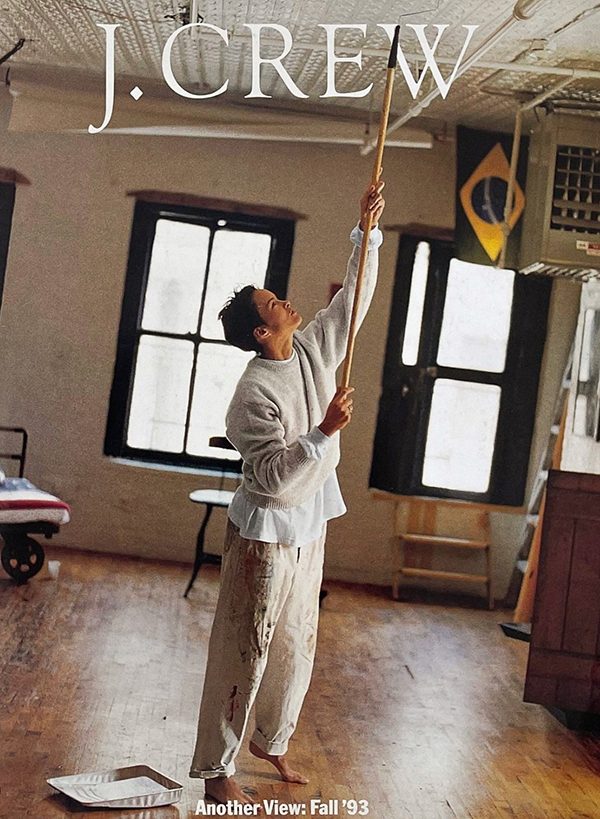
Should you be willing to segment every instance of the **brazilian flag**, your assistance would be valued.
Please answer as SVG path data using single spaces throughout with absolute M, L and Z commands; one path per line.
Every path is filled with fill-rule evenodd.
M 455 236 L 456 256 L 462 261 L 487 265 L 498 264 L 503 240 L 502 226 L 508 186 L 513 135 L 476 130 L 459 126 L 457 132 L 457 178 L 456 231 Z M 529 138 L 522 137 L 513 200 L 513 209 L 509 223 L 512 229 L 508 241 L 506 267 L 517 269 L 522 223 L 522 215 L 525 205 L 525 187 Z

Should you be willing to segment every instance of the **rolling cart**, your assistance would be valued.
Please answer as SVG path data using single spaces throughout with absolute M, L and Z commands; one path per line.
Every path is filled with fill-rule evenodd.
M 58 498 L 37 488 L 24 478 L 24 474 L 28 437 L 26 430 L 20 427 L 0 426 L 0 433 L 9 434 L 2 436 L 3 440 L 13 434 L 21 436 L 20 446 L 11 451 L 6 452 L 0 451 L 0 461 L 16 461 L 19 466 L 19 477 L 6 477 L 0 465 L 0 537 L 4 543 L 0 555 L 1 564 L 8 575 L 21 584 L 37 574 L 43 567 L 45 556 L 43 546 L 30 535 L 43 535 L 47 540 L 60 531 L 60 526 L 70 521 L 70 507 Z

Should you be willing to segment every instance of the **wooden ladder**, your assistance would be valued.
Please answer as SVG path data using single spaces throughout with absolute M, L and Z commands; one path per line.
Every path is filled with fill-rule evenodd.
M 537 577 L 537 570 L 545 502 L 546 487 L 549 470 L 560 468 L 567 413 L 567 398 L 570 388 L 573 365 L 574 347 L 572 346 L 565 368 L 559 392 L 555 403 L 553 420 L 547 444 L 542 456 L 529 501 L 525 521 L 521 535 L 519 551 L 506 596 L 502 604 L 511 609 L 516 606 L 513 619 L 515 624 L 530 624 Z M 519 636 L 512 633 L 503 625 L 503 629 L 508 636 Z M 520 629 L 526 634 L 528 629 Z
M 400 585 L 402 577 L 416 577 L 485 584 L 488 607 L 493 609 L 491 545 L 489 514 L 475 504 L 465 503 L 463 508 L 476 511 L 476 525 L 481 536 L 474 539 L 468 538 L 444 536 L 436 533 L 436 520 L 438 508 L 442 505 L 457 506 L 437 499 L 412 497 L 409 502 L 409 511 L 406 532 L 396 525 L 392 560 L 393 564 L 392 591 L 394 599 L 400 599 Z M 431 569 L 434 548 L 480 550 L 485 556 L 485 573 L 477 574 Z

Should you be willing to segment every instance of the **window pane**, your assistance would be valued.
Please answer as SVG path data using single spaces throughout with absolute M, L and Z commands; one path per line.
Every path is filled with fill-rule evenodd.
M 156 224 L 156 231 L 153 246 L 142 320 L 142 329 L 160 332 L 179 333 L 196 333 L 204 280 L 210 235 L 210 229 L 203 226 L 159 218 Z
M 214 436 L 225 436 L 225 415 L 236 385 L 249 360 L 255 353 L 246 353 L 236 348 L 222 345 L 201 344 L 199 349 L 187 449 L 190 454 L 237 460 L 240 456 L 236 451 L 228 450 L 209 446 L 209 439 Z
M 500 373 L 504 371 L 513 295 L 514 271 L 467 263 L 452 258 L 449 270 L 448 282 L 437 361 L 438 365 L 474 370 Z
M 221 323 L 218 320 L 218 313 L 234 289 L 249 284 L 253 284 L 260 288 L 264 288 L 271 246 L 271 236 L 266 234 L 227 230 L 220 230 L 215 235 L 212 250 L 209 271 L 209 277 L 202 319 L 201 333 L 204 338 L 213 339 L 224 339 Z
M 428 428 L 422 482 L 426 486 L 482 493 L 488 490 L 500 402 L 501 390 L 499 386 L 443 379 L 438 379 L 435 384 Z
M 415 365 L 417 362 L 421 331 L 423 311 L 426 290 L 430 250 L 430 245 L 426 242 L 420 242 L 417 247 L 413 266 L 409 302 L 402 354 L 402 362 L 407 366 Z
M 138 351 L 132 400 L 127 435 L 127 444 L 135 448 L 160 450 L 170 452 L 182 452 L 194 349 L 194 345 L 188 341 L 148 336 L 141 336 Z

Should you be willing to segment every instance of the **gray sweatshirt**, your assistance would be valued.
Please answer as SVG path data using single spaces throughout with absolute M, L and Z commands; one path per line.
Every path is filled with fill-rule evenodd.
M 326 456 L 318 460 L 311 458 L 298 440 L 298 436 L 306 434 L 323 420 L 328 406 L 336 391 L 336 371 L 344 359 L 351 315 L 362 237 L 361 229 L 355 228 L 350 237 L 356 244 L 350 257 L 343 286 L 326 308 L 320 311 L 305 329 L 294 333 L 293 346 L 298 355 L 286 362 L 274 361 L 257 356 L 249 362 L 239 381 L 226 416 L 227 437 L 243 458 L 243 489 L 249 501 L 260 507 L 284 510 L 299 505 L 316 493 L 335 469 L 340 459 L 339 431 L 331 437 Z M 364 274 L 357 321 L 359 327 L 367 312 L 376 284 L 378 261 L 377 249 L 382 240 L 381 231 L 372 231 Z

